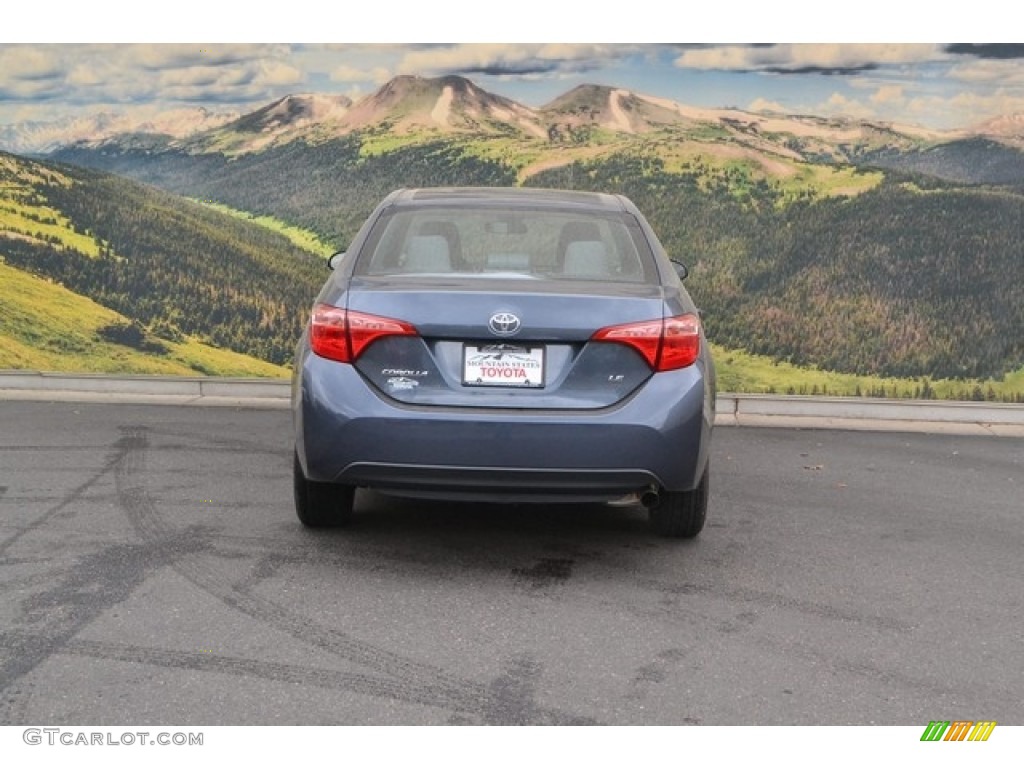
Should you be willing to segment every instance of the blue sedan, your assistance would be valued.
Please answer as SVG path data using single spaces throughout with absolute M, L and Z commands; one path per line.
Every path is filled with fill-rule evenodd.
M 356 487 L 402 496 L 500 502 L 589 502 L 633 500 L 647 507 L 653 529 L 664 536 L 695 537 L 703 528 L 708 500 L 709 446 L 714 418 L 715 373 L 697 310 L 682 284 L 686 268 L 669 259 L 647 221 L 623 196 L 550 190 L 450 188 L 395 191 L 371 214 L 346 253 L 331 257 L 332 272 L 316 301 L 296 354 L 293 385 L 295 505 L 300 522 L 315 527 L 345 524 L 351 517 Z

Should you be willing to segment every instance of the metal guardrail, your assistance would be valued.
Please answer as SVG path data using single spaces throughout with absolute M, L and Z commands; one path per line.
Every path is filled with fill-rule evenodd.
M 1024 437 L 1024 405 L 968 402 L 742 394 L 722 393 L 717 398 L 716 426 L 763 426 L 929 432 L 1015 436 Z M 52 373 L 32 371 L 0 371 L 0 400 L 58 400 L 82 402 L 103 402 L 289 408 L 291 380 L 273 379 Z

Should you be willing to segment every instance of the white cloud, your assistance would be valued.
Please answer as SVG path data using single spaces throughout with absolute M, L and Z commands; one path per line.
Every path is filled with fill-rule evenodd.
M 642 47 L 617 45 L 540 43 L 526 44 L 497 43 L 493 44 L 464 44 L 426 48 L 408 52 L 399 62 L 398 71 L 405 74 L 424 74 L 428 75 L 459 72 L 492 74 L 513 73 L 535 74 L 545 72 L 580 71 L 608 64 L 628 53 L 637 51 Z
M 158 84 L 163 87 L 182 85 L 203 86 L 212 86 L 222 82 L 225 76 L 233 75 L 237 85 L 237 70 L 227 69 L 218 67 L 198 66 L 190 66 L 190 67 L 167 69 L 160 72 Z
M 859 101 L 850 99 L 837 92 L 832 94 L 825 102 L 818 107 L 816 111 L 829 115 L 866 119 L 877 117 L 875 110 L 869 106 Z
M 0 48 L 0 85 L 15 81 L 52 79 L 60 76 L 62 69 L 58 49 L 51 46 L 14 45 Z
M 958 63 L 949 69 L 947 75 L 951 80 L 973 85 L 992 84 L 998 86 L 1005 86 L 1009 84 L 1024 85 L 1024 67 L 1019 59 L 1004 60 L 982 59 L 975 59 Z
M 908 96 L 900 87 L 881 88 L 865 100 L 852 99 L 837 92 L 821 103 L 807 106 L 805 110 L 817 114 L 925 125 L 940 129 L 951 129 L 971 126 L 1000 115 L 1024 114 L 1024 94 L 1007 89 L 988 94 L 971 91 L 963 91 L 949 95 L 927 94 Z
M 59 47 L 16 45 L 14 46 L 0 46 L 0 100 L 18 100 L 51 99 L 60 95 L 62 90 L 63 72 Z
M 82 62 L 73 65 L 67 75 L 66 80 L 67 84 L 74 86 L 96 86 L 101 85 L 104 81 L 104 77 L 102 72 L 98 68 L 91 64 Z
M 870 101 L 875 104 L 880 105 L 898 105 L 904 103 L 906 100 L 903 86 L 897 85 L 886 85 L 878 88 L 875 93 L 870 96 Z
M 71 104 L 117 103 L 128 105 L 151 101 L 248 102 L 276 97 L 281 89 L 304 83 L 307 75 L 294 61 L 288 46 L 239 44 L 219 45 L 192 44 L 186 45 L 102 45 L 0 46 L 0 97 L 9 101 L 62 100 Z
M 289 85 L 295 85 L 305 81 L 305 73 L 297 67 L 285 61 L 265 59 L 258 62 L 258 73 L 254 80 L 255 85 L 267 87 Z
M 232 110 L 254 108 L 293 91 L 343 91 L 355 98 L 401 72 L 429 76 L 459 72 L 502 94 L 531 103 L 546 101 L 583 78 L 684 101 L 709 88 L 726 103 L 748 103 L 750 109 L 848 115 L 953 127 L 999 114 L 1024 111 L 1024 68 L 1019 60 L 998 60 L 946 53 L 941 45 L 867 44 L 785 44 L 766 46 L 732 45 L 682 47 L 655 44 L 527 43 L 412 45 L 364 44 L 326 45 L 195 44 L 136 44 L 0 45 L 0 124 L 13 120 L 12 115 L 81 113 L 101 103 L 122 110 L 151 104 L 166 109 L 188 104 L 224 105 Z M 835 78 L 773 74 L 835 72 Z M 766 73 L 761 75 L 708 74 L 708 70 Z
M 382 84 L 391 78 L 392 72 L 387 67 L 359 68 L 344 64 L 333 69 L 330 75 L 331 81 L 346 83 L 355 83 L 372 82 L 378 84 Z
M 974 91 L 959 92 L 949 97 L 926 95 L 910 99 L 906 105 L 906 113 L 913 118 L 924 120 L 930 119 L 937 115 L 942 115 L 948 126 L 970 126 L 1000 115 L 1024 114 L 1024 94 L 1001 89 L 991 94 L 985 94 Z
M 850 71 L 882 65 L 917 63 L 945 58 L 940 46 L 928 44 L 782 44 L 767 46 L 715 46 L 684 51 L 675 61 L 676 67 L 705 70 L 756 71 L 760 70 L 793 72 L 821 70 L 826 71 Z
M 365 91 L 360 86 L 356 85 L 345 91 L 343 95 L 349 98 L 354 103 L 360 100 L 365 95 Z
M 226 44 L 144 44 L 117 46 L 118 53 L 124 57 L 126 63 L 131 63 L 144 68 L 156 70 L 197 66 L 218 66 L 242 63 L 258 60 L 279 58 L 288 56 L 290 51 L 289 46 L 277 45 L 243 44 L 232 43 Z
M 747 107 L 748 111 L 757 112 L 766 112 L 787 113 L 790 111 L 783 105 L 775 101 L 763 98 L 756 98 Z

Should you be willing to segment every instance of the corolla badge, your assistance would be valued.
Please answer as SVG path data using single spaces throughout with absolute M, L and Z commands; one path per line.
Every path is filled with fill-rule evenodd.
M 512 336 L 519 332 L 521 328 L 521 321 L 516 315 L 506 312 L 498 312 L 491 317 L 488 323 L 488 327 L 493 334 L 499 336 Z

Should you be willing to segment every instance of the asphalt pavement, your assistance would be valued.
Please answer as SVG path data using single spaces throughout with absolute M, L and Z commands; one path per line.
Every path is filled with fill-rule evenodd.
M 310 532 L 296 521 L 291 502 L 291 424 L 288 410 L 0 401 L 0 724 L 120 725 L 345 724 L 926 724 L 931 720 L 996 720 L 1002 725 L 1024 725 L 1024 625 L 1021 621 L 1024 574 L 1024 441 L 1015 438 L 733 427 L 715 432 L 708 527 L 695 542 L 656 539 L 638 507 L 542 507 L 410 502 L 359 492 L 355 525 L 345 530 Z

